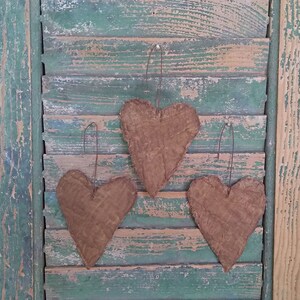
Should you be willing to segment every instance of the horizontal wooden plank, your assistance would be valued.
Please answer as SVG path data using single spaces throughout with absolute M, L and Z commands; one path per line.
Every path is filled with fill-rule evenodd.
M 103 255 L 96 265 L 115 265 L 178 264 L 205 263 L 217 263 L 218 259 L 211 250 L 206 241 L 201 234 L 198 228 L 194 229 L 118 229 L 115 233 L 113 238 L 107 247 Z M 45 230 L 45 244 L 46 266 L 83 266 L 82 261 L 78 253 L 68 230 Z M 250 237 L 243 253 L 238 262 L 261 262 L 263 229 L 259 226 Z
M 144 75 L 149 52 L 152 45 L 158 43 L 163 46 L 163 70 L 164 76 L 177 75 L 186 75 L 209 74 L 217 76 L 220 74 L 238 74 L 265 75 L 267 66 L 269 43 L 269 39 L 233 39 L 229 40 L 211 39 L 204 39 L 192 40 L 176 38 L 130 38 L 72 37 L 61 37 L 57 36 L 44 38 L 44 52 L 43 59 L 46 75 L 51 75 L 55 74 L 64 75 L 82 75 L 121 76 Z M 157 52 L 154 56 L 150 72 L 158 73 L 160 69 L 159 57 Z
M 187 201 L 185 192 L 160 192 L 155 199 L 151 198 L 148 193 L 143 192 L 139 192 L 136 203 L 126 216 L 120 227 L 125 228 L 141 227 L 142 228 L 161 228 L 184 227 L 196 227 L 193 219 L 191 215 Z M 61 229 L 66 228 L 66 224 L 58 203 L 55 192 L 45 192 L 45 205 L 44 212 L 46 228 L 50 228 Z
M 53 268 L 46 268 L 45 275 L 45 281 L 46 297 L 49 299 L 78 299 L 82 300 L 99 299 L 171 299 L 176 300 L 191 299 L 260 299 L 262 282 L 262 268 L 261 264 L 236 264 L 229 273 L 224 273 L 220 265 L 216 265 L 162 266 L 158 265 L 146 266 L 104 267 L 93 268 L 89 271 L 84 268 L 67 268 L 63 267 Z
M 120 127 L 120 121 L 118 116 L 82 116 L 78 117 L 70 116 L 50 116 L 44 115 L 44 138 L 47 154 L 83 154 L 83 133 L 85 128 L 92 122 L 96 122 L 98 126 L 98 152 L 103 154 L 124 153 L 128 153 L 127 143 L 124 141 Z M 234 127 L 235 152 L 264 152 L 266 129 L 266 116 L 200 116 L 201 127 L 198 134 L 190 146 L 188 151 L 189 153 L 208 152 L 214 152 L 218 151 L 218 143 L 221 130 L 225 121 L 231 122 Z M 223 136 L 221 152 L 231 152 L 231 138 L 230 131 Z M 86 149 L 94 149 L 95 145 L 95 136 L 94 131 L 88 131 L 86 137 Z
M 54 115 L 113 115 L 118 114 L 125 101 L 134 98 L 140 98 L 154 101 L 157 87 L 157 80 L 150 78 L 147 85 L 143 77 L 137 77 L 107 78 L 99 77 L 73 76 L 63 77 L 61 76 L 53 77 L 43 76 L 43 97 L 44 113 Z M 199 115 L 234 114 L 255 115 L 263 115 L 266 98 L 266 77 L 234 77 L 230 78 L 214 77 L 189 78 L 183 77 L 174 78 L 163 78 L 163 89 L 160 94 L 162 108 L 170 105 L 175 102 L 184 102 L 194 107 L 197 111 Z
M 163 228 L 195 228 L 196 225 L 190 212 L 189 206 L 186 197 L 186 192 L 160 192 L 155 199 L 151 198 L 147 192 L 138 192 L 138 197 L 133 207 L 126 216 L 123 222 L 120 226 L 122 228 L 154 228 L 158 229 Z M 55 229 L 65 229 L 66 225 L 65 220 L 59 207 L 55 192 L 45 192 L 45 202 L 44 215 L 46 228 Z M 259 225 L 260 227 L 262 223 L 260 219 Z
M 179 0 L 153 0 L 149 1 L 137 0 L 118 1 L 114 0 L 95 1 L 91 0 L 82 1 L 66 0 L 42 0 L 42 18 L 44 34 L 57 35 L 120 36 L 169 36 L 218 38 L 231 37 L 266 37 L 268 18 L 268 0 L 263 0 L 224 0 L 194 1 L 183 2 Z
M 202 153 L 200 154 L 187 154 L 177 170 L 172 177 L 164 190 L 186 190 L 192 180 L 200 176 L 209 175 L 218 175 L 224 181 L 228 180 L 228 170 L 227 170 L 230 153 L 222 153 L 218 161 L 216 154 Z M 59 178 L 66 172 L 71 169 L 79 169 L 92 179 L 93 169 L 94 171 L 95 155 L 44 155 L 44 174 L 46 191 L 54 191 L 57 185 Z M 129 156 L 125 154 L 117 155 L 99 155 L 98 166 L 98 182 L 102 183 L 115 176 L 128 175 L 137 182 L 138 188 L 143 189 L 133 169 Z M 243 177 L 248 176 L 254 177 L 262 180 L 264 176 L 264 153 L 240 153 L 234 155 L 234 159 L 232 179 L 233 182 Z

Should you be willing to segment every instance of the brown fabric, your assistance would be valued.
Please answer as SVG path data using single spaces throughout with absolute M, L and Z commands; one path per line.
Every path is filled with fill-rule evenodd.
M 111 239 L 115 231 L 135 202 L 137 195 L 136 187 L 128 177 L 119 177 L 111 180 L 107 183 L 97 188 L 93 195 L 93 185 L 87 177 L 81 171 L 75 170 L 70 170 L 60 180 L 57 187 L 56 192 L 59 203 L 68 225 L 68 229 L 87 268 L 92 267 L 103 253 L 107 244 Z
M 185 104 L 178 103 L 170 106 L 162 110 L 159 110 L 152 106 L 150 102 L 138 99 L 134 99 L 126 102 L 121 111 L 120 116 L 124 138 L 128 143 L 132 161 L 135 169 L 149 194 L 154 198 L 161 188 L 163 188 L 175 171 L 182 160 L 186 152 L 189 145 L 197 134 L 200 127 L 199 119 L 195 110 L 191 107 Z
M 206 176 L 193 181 L 188 191 L 187 195 L 193 216 L 201 232 L 214 252 L 218 257 L 223 267 L 225 272 L 229 271 L 241 255 L 247 242 L 248 238 L 255 229 L 264 212 L 266 200 L 263 183 L 251 178 L 244 178 L 233 185 L 228 196 L 228 187 L 222 183 L 218 177 L 214 176 Z

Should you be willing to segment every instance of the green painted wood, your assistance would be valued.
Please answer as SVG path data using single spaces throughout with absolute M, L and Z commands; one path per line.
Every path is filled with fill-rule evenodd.
M 218 175 L 224 181 L 228 180 L 228 174 L 227 170 L 230 153 L 221 154 L 219 161 L 216 157 L 216 154 L 200 153 L 202 154 L 187 154 L 179 167 L 175 173 L 170 179 L 164 190 L 186 190 L 192 180 L 200 176 L 209 175 Z M 54 191 L 57 185 L 58 181 L 64 173 L 71 169 L 79 169 L 91 178 L 94 169 L 95 155 L 44 155 L 44 169 L 45 187 L 46 191 Z M 115 176 L 128 175 L 137 183 L 139 189 L 143 188 L 142 187 L 132 167 L 129 156 L 125 154 L 120 154 L 116 155 L 99 155 L 97 177 L 99 183 L 104 182 Z M 262 180 L 264 176 L 264 153 L 239 153 L 234 155 L 232 183 L 243 177 L 248 176 L 257 178 Z
M 138 197 L 133 207 L 126 216 L 123 222 L 120 226 L 120 228 L 154 228 L 158 229 L 167 228 L 196 228 L 196 225 L 190 212 L 189 206 L 186 197 L 186 192 L 160 192 L 155 199 L 151 198 L 147 192 L 138 192 Z M 59 206 L 55 192 L 45 192 L 45 202 L 44 215 L 46 228 L 51 229 L 66 229 L 66 223 Z M 258 225 L 261 226 L 261 219 Z
M 98 153 L 112 154 L 115 153 L 128 153 L 127 143 L 123 139 L 122 133 L 120 127 L 120 121 L 118 116 L 81 116 L 77 117 L 71 116 L 44 116 L 44 139 L 47 154 L 83 154 L 83 133 L 85 128 L 92 122 L 96 122 L 99 128 L 98 135 L 98 145 L 99 143 Z M 188 151 L 189 153 L 208 152 L 217 152 L 219 139 L 223 124 L 228 121 L 232 123 L 234 127 L 235 149 L 236 152 L 263 152 L 265 147 L 266 123 L 266 116 L 200 116 L 201 129 L 198 134 L 190 146 Z M 225 132 L 222 141 L 222 152 L 231 152 L 231 137 L 230 132 Z M 93 149 L 95 146 L 95 139 L 94 132 L 89 131 L 86 136 L 86 145 L 87 149 Z
M 44 113 L 48 115 L 117 115 L 126 100 L 137 97 L 154 101 L 157 87 L 157 81 L 149 79 L 149 83 L 147 85 L 143 77 L 133 77 L 112 78 L 77 76 L 43 76 L 43 97 Z M 214 77 L 195 77 L 191 78 L 183 77 L 171 78 L 163 78 L 163 89 L 160 94 L 161 102 L 161 107 L 165 107 L 175 102 L 184 102 L 194 107 L 197 111 L 199 115 L 205 115 L 228 114 L 260 115 L 264 114 L 264 110 L 266 98 L 266 77 L 234 77 L 230 78 Z
M 209 247 L 206 241 L 201 234 L 198 228 L 193 229 L 118 229 L 115 233 L 112 240 L 108 245 L 103 255 L 96 265 L 131 265 L 168 264 L 183 264 L 218 263 L 218 260 Z M 46 230 L 45 235 L 45 247 L 46 263 L 48 267 L 57 266 L 83 266 L 82 261 L 77 251 L 73 240 L 67 230 Z M 243 253 L 238 262 L 261 262 L 262 251 L 263 247 L 262 241 L 263 233 L 263 229 L 259 226 L 250 237 Z
M 31 52 L 29 19 L 29 0 L 19 1 L 0 0 L 0 24 L 1 28 L 0 39 L 0 219 L 1 223 L 0 232 L 0 287 L 1 299 L 33 299 L 33 293 L 32 264 L 33 266 L 32 241 L 32 171 L 31 166 L 32 160 L 31 127 L 31 71 L 30 56 Z
M 162 192 L 154 199 L 149 196 L 148 193 L 139 192 L 137 200 L 134 206 L 126 216 L 125 219 L 121 225 L 122 228 L 133 228 L 137 227 L 144 228 L 155 228 L 194 227 L 196 226 L 190 213 L 188 204 L 186 198 L 185 192 Z M 50 228 L 61 229 L 66 228 L 66 224 L 58 203 L 55 192 L 45 192 L 45 205 L 44 212 L 46 228 Z
M 154 265 L 150 266 L 114 267 L 104 267 L 87 270 L 83 268 L 46 268 L 46 294 L 49 299 L 78 299 L 82 300 L 99 299 L 172 299 L 177 300 L 190 299 L 216 299 L 221 297 L 223 299 L 260 299 L 262 280 L 262 268 L 261 264 L 238 264 L 228 273 L 224 273 L 219 265 L 163 266 Z
M 269 39 L 233 39 L 229 40 L 211 39 L 197 39 L 191 40 L 176 38 L 131 38 L 77 37 L 55 37 L 46 37 L 44 40 L 44 52 L 43 59 L 47 75 L 90 75 L 121 76 L 144 75 L 149 50 L 154 43 L 162 44 L 164 50 L 163 57 L 163 70 L 164 76 L 178 75 L 188 75 L 193 76 L 203 74 L 212 74 L 216 76 L 220 74 L 242 75 L 246 74 L 253 75 L 266 75 L 269 43 Z M 156 61 L 154 56 L 155 63 L 152 64 L 150 72 L 159 72 L 159 68 L 158 55 Z
M 43 207 L 43 192 L 42 161 L 43 148 L 42 133 L 42 111 L 41 88 L 42 66 L 41 60 L 42 46 L 42 35 L 40 19 L 40 4 L 39 0 L 30 0 L 30 29 L 31 55 L 32 72 L 31 73 L 31 83 L 32 89 L 31 93 L 32 109 L 32 138 L 32 154 L 33 158 L 32 165 L 32 170 L 33 174 L 32 183 L 33 213 L 33 222 L 32 226 L 33 238 L 32 242 L 33 246 L 33 298 L 35 299 L 44 300 L 44 263 L 43 242 L 44 230 Z
M 59 35 L 110 36 L 170 36 L 218 38 L 233 37 L 265 37 L 268 23 L 268 0 L 251 0 L 246 2 L 242 0 L 225 0 L 193 1 L 183 2 L 179 0 L 163 0 L 139 1 L 133 0 L 121 1 L 111 0 L 95 1 L 89 0 L 85 1 L 63 0 L 42 0 L 42 6 L 43 24 L 44 34 Z
M 273 239 L 274 231 L 275 193 L 275 182 L 277 174 L 275 177 L 276 171 L 275 161 L 276 157 L 276 139 L 277 117 L 277 101 L 283 101 L 283 99 L 278 99 L 278 77 L 279 55 L 279 33 L 281 28 L 280 23 L 280 0 L 273 0 L 271 3 L 270 14 L 271 18 L 270 31 L 269 35 L 271 39 L 268 69 L 268 101 L 266 107 L 266 113 L 268 117 L 267 127 L 266 148 L 266 176 L 265 181 L 267 201 L 264 219 L 264 224 L 265 228 L 264 233 L 263 269 L 263 278 L 264 282 L 262 290 L 262 300 L 273 300 L 273 279 L 274 237 Z M 288 16 L 286 19 L 290 19 Z

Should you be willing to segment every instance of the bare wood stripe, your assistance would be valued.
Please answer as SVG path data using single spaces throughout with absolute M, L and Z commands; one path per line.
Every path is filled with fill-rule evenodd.
M 46 35 L 113 36 L 175 36 L 203 38 L 246 37 L 265 37 L 268 20 L 268 0 L 251 0 L 246 2 L 242 0 L 225 1 L 217 0 L 183 2 L 179 0 L 175 0 L 127 1 L 108 0 L 97 2 L 90 0 L 86 1 L 60 0 L 42 0 L 42 17 L 44 33 Z
M 120 153 L 128 153 L 127 143 L 123 139 L 118 116 L 60 116 L 50 116 L 44 115 L 44 137 L 47 154 L 83 154 L 83 147 L 82 134 L 87 125 L 95 121 L 98 125 L 99 131 L 98 135 L 99 153 L 107 154 Z M 221 129 L 225 122 L 230 122 L 234 125 L 235 139 L 235 152 L 264 152 L 266 128 L 266 116 L 200 116 L 201 129 L 189 148 L 189 153 L 208 152 L 216 152 Z M 222 152 L 231 152 L 231 138 L 230 134 L 225 134 L 222 143 Z M 89 135 L 86 140 L 88 149 L 93 149 L 95 142 L 95 137 Z
M 176 172 L 171 178 L 165 189 L 168 190 L 186 190 L 192 180 L 200 176 L 213 174 L 218 176 L 227 183 L 228 177 L 227 170 L 230 154 L 226 153 L 221 154 L 218 161 L 215 154 L 202 153 L 200 154 L 187 154 Z M 46 191 L 54 191 L 59 179 L 64 173 L 71 169 L 79 169 L 91 178 L 95 159 L 94 155 L 44 155 L 44 174 Z M 143 189 L 141 183 L 139 182 L 131 164 L 130 157 L 124 153 L 117 155 L 100 155 L 98 165 L 98 179 L 99 183 L 104 182 L 115 176 L 128 175 L 136 181 L 139 189 Z M 264 176 L 264 153 L 240 153 L 234 155 L 233 183 L 242 177 L 249 176 L 254 177 L 262 180 Z
M 198 40 L 191 40 L 176 38 L 111 38 L 89 37 L 45 37 L 44 42 L 45 53 L 42 58 L 45 64 L 46 75 L 51 75 L 55 74 L 64 75 L 95 75 L 108 76 L 141 75 L 145 74 L 145 70 L 149 49 L 154 43 L 162 44 L 164 51 L 164 75 L 169 76 L 174 75 L 178 76 L 187 75 L 214 74 L 216 77 L 219 74 L 229 74 L 233 75 L 238 74 L 265 75 L 266 73 L 269 43 L 268 39 L 240 39 L 222 40 L 218 39 Z M 151 72 L 155 73 L 159 73 L 159 63 L 154 59 L 156 62 L 151 65 Z
M 210 249 L 207 243 L 201 234 L 198 228 L 194 229 L 117 229 L 112 240 L 108 245 L 103 255 L 96 265 L 111 265 L 166 264 L 217 263 L 217 258 Z M 83 265 L 72 238 L 67 230 L 45 230 L 45 244 L 46 266 L 79 266 Z M 238 262 L 261 262 L 262 248 L 262 235 L 263 229 L 259 226 L 251 236 L 243 253 Z
M 157 86 L 157 80 L 150 78 L 147 85 L 143 77 L 128 77 L 116 78 L 110 77 L 72 76 L 43 76 L 43 97 L 44 113 L 48 115 L 114 115 L 118 114 L 122 106 L 127 99 L 138 98 L 147 99 L 154 102 Z M 174 78 L 163 78 L 163 89 L 160 94 L 162 107 L 168 106 L 175 102 L 181 102 L 186 103 L 194 107 L 197 111 L 199 115 L 210 115 L 227 114 L 261 115 L 264 113 L 264 109 L 266 98 L 266 77 L 234 77 L 230 78 L 214 77 L 198 77 L 192 78 L 182 77 Z
M 77 267 L 69 268 L 60 267 L 58 268 L 46 268 L 45 272 L 46 276 L 46 282 L 45 286 L 47 299 L 95 299 L 104 298 L 115 299 L 175 299 L 216 299 L 222 295 L 222 299 L 260 299 L 262 282 L 262 268 L 261 264 L 238 264 L 228 273 L 224 273 L 219 264 L 209 264 L 207 265 L 193 265 L 185 266 L 179 265 L 171 266 L 149 265 L 151 266 L 101 267 L 93 268 L 89 270 Z

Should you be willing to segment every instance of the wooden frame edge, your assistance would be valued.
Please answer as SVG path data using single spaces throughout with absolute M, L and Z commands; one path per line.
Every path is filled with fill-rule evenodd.
M 266 153 L 266 174 L 265 178 L 267 202 L 266 210 L 264 220 L 264 240 L 263 263 L 263 276 L 262 299 L 267 300 L 272 300 L 273 296 L 273 257 L 274 251 L 273 247 L 274 241 L 274 217 L 275 183 L 276 139 L 277 106 L 278 91 L 277 93 L 278 79 L 279 47 L 279 33 L 280 11 L 280 0 L 272 0 L 270 8 L 270 39 L 271 37 L 268 68 L 268 98 L 266 106 L 267 122 Z
M 43 190 L 42 167 L 43 142 L 42 137 L 42 105 L 41 94 L 42 64 L 41 60 L 42 48 L 42 34 L 40 18 L 40 0 L 30 0 L 30 42 L 32 46 L 31 59 L 31 67 L 32 71 L 31 78 L 31 88 L 32 92 L 31 96 L 32 106 L 32 154 L 33 158 L 32 171 L 32 186 L 33 208 L 33 299 L 44 299 L 44 272 L 43 235 L 44 226 L 43 213 Z

